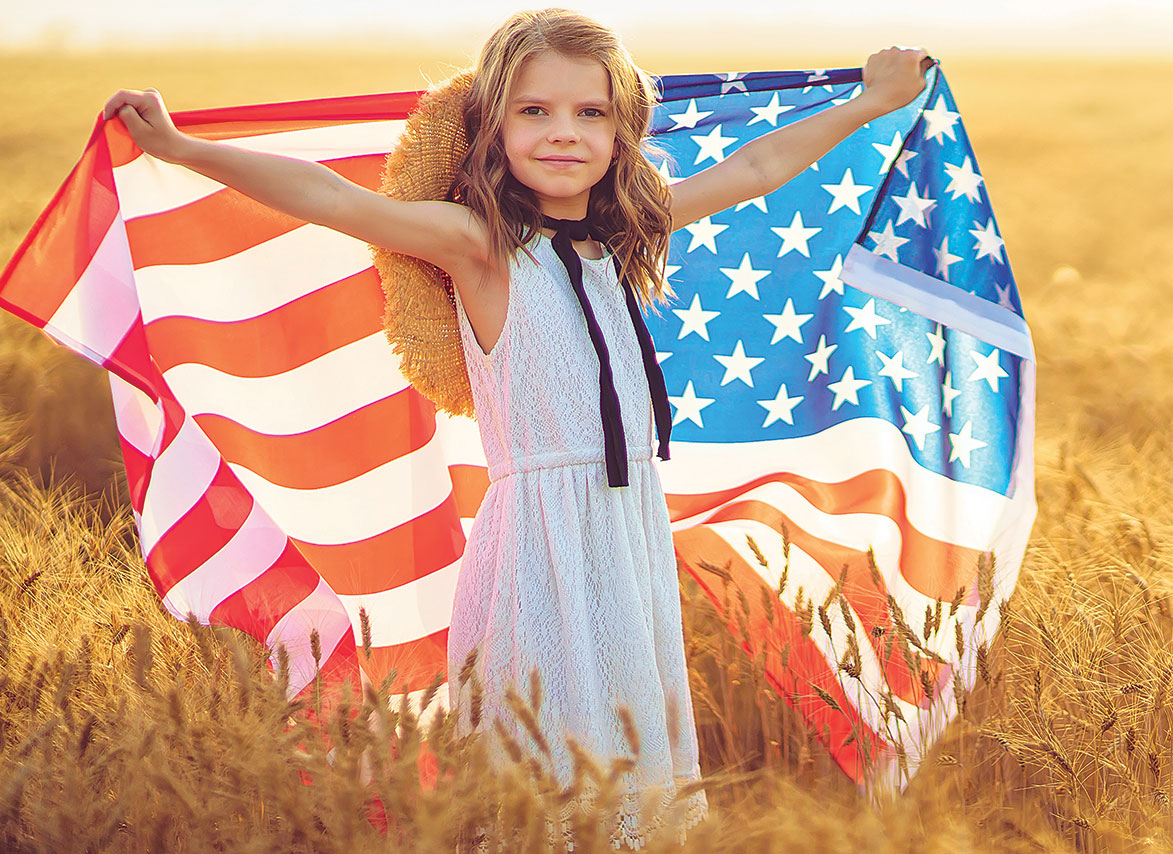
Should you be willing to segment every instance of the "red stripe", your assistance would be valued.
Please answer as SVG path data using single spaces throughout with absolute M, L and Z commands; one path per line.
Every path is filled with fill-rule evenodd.
M 830 515 L 861 513 L 887 516 L 899 527 L 903 545 L 899 565 L 902 576 L 914 589 L 933 599 L 951 600 L 960 587 L 970 585 L 975 577 L 979 552 L 926 536 L 911 524 L 907 518 L 904 485 L 896 475 L 886 470 L 872 470 L 838 483 L 822 483 L 791 473 L 773 473 L 762 476 L 742 485 L 711 493 L 666 495 L 670 517 L 674 521 L 710 511 L 763 484 L 774 482 L 789 485 L 814 507 Z
M 119 207 L 112 176 L 109 149 L 100 134 L 103 124 L 99 120 L 80 159 L 39 216 L 0 275 L 0 306 L 38 327 L 42 327 L 58 308 L 79 280 L 116 217 Z
M 378 683 L 394 668 L 398 674 L 390 690 L 395 694 L 408 693 L 428 687 L 439 672 L 443 681 L 447 679 L 447 649 L 448 627 L 427 636 L 405 643 L 372 648 L 369 658 L 362 656 L 364 669 L 372 680 Z
M 463 518 L 474 518 L 482 502 L 489 485 L 487 467 L 464 464 L 448 465 L 449 472 L 453 485 L 453 491 L 458 515 Z
M 130 329 L 102 366 L 124 379 L 154 400 L 158 399 L 160 392 L 164 385 L 160 371 L 153 360 L 151 351 L 148 346 L 140 314 Z
M 203 138 L 228 140 L 270 133 L 336 126 L 342 124 L 403 119 L 419 100 L 420 92 L 400 93 L 377 94 L 254 105 L 246 105 L 174 112 L 170 114 L 175 125 L 185 132 Z M 99 127 L 106 123 L 120 134 L 117 143 L 111 145 L 114 166 L 120 166 L 132 160 L 141 152 L 133 144 L 120 121 L 103 122 L 99 118 Z
M 193 417 L 224 458 L 230 462 L 244 466 L 271 482 L 288 488 L 307 489 L 323 488 L 348 481 L 386 463 L 406 457 L 427 445 L 435 435 L 434 406 L 411 387 L 360 408 L 334 421 L 304 433 L 285 435 L 260 434 L 222 416 L 203 414 Z
M 238 321 L 222 322 L 175 316 L 161 318 L 150 323 L 145 334 L 158 369 L 164 372 L 179 364 L 199 363 L 234 376 L 247 377 L 274 376 L 290 370 L 379 331 L 382 327 L 383 295 L 376 270 L 368 269 L 330 284 L 256 317 Z
M 119 440 L 125 466 L 129 496 L 132 508 L 141 515 L 143 509 L 145 495 L 149 481 L 154 460 L 144 454 L 119 434 Z
M 267 206 L 232 188 L 225 188 L 181 207 L 127 220 L 126 229 L 135 270 L 158 265 L 196 264 L 221 260 L 293 231 L 303 225 L 304 221 Z M 372 189 L 379 187 L 386 154 L 371 154 L 326 161 L 322 164 L 357 184 Z
M 769 620 L 759 590 L 766 586 L 755 570 L 717 533 L 702 525 L 673 534 L 678 556 L 718 611 L 728 619 L 727 626 L 742 648 L 753 658 L 765 649 L 765 674 L 775 691 L 802 715 L 844 771 L 859 784 L 865 775 L 861 738 L 865 734 L 874 748 L 881 741 L 848 700 L 834 671 L 830 669 L 822 653 L 810 638 L 803 636 L 799 620 L 767 589 L 775 603 L 773 626 Z M 745 593 L 749 609 L 746 619 L 749 637 L 742 637 L 737 616 L 725 614 L 722 579 L 698 566 L 702 558 L 718 566 L 728 566 L 734 586 Z M 813 685 L 820 687 L 838 703 L 841 711 L 832 710 L 813 690 Z M 787 667 L 782 667 L 782 650 L 789 646 Z M 852 744 L 844 744 L 854 729 L 859 734 Z M 734 593 L 730 602 L 739 601 Z
M 432 510 L 426 511 L 412 520 L 375 536 L 355 542 L 335 545 L 320 545 L 293 541 L 336 593 L 343 595 L 355 595 L 380 592 L 420 579 L 456 561 L 464 551 L 465 539 L 454 500 L 450 497 Z
M 868 641 L 880 663 L 885 680 L 896 696 L 914 705 L 924 705 L 928 702 L 918 677 L 910 671 L 902 654 L 894 647 L 890 658 L 885 660 L 886 637 L 878 638 L 872 635 L 871 628 L 879 626 L 890 630 L 893 625 L 887 602 L 888 591 L 881 576 L 878 587 L 872 580 L 866 553 L 813 536 L 770 504 L 758 501 L 735 502 L 711 517 L 710 522 L 749 520 L 768 526 L 780 534 L 785 530 L 794 546 L 816 561 L 831 580 L 837 580 L 846 566 L 847 572 L 843 593 L 851 608 L 858 616 Z M 925 658 L 922 665 L 936 684 L 941 678 L 941 666 Z M 918 619 L 918 615 L 904 615 L 912 619 Z M 792 579 L 791 586 L 802 582 Z
M 165 596 L 172 588 L 219 551 L 232 539 L 252 510 L 254 501 L 225 462 L 222 461 L 209 486 L 191 508 L 163 534 L 147 556 L 147 564 L 152 578 L 161 595 Z
M 211 612 L 211 624 L 227 625 L 243 630 L 263 643 L 280 620 L 314 591 L 320 582 L 318 574 L 309 566 L 293 544 L 289 543 L 277 560 L 262 574 L 227 598 Z

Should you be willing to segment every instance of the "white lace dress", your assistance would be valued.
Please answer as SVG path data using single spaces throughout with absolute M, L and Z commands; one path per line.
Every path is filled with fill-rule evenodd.
M 458 297 L 457 313 L 490 483 L 466 543 L 448 639 L 450 689 L 461 735 L 470 732 L 470 682 L 460 688 L 457 677 L 468 651 L 479 646 L 477 669 L 484 691 L 480 732 L 490 732 L 496 714 L 521 745 L 537 754 L 534 743 L 509 710 L 503 693 L 510 682 L 527 698 L 530 668 L 539 670 L 544 688 L 539 723 L 552 751 L 553 770 L 563 788 L 572 781 L 573 759 L 562 736 L 569 734 L 605 765 L 611 758 L 631 756 L 616 706 L 627 705 L 640 734 L 640 750 L 617 825 L 610 828 L 612 847 L 640 848 L 660 823 L 678 788 L 700 779 L 697 738 L 684 653 L 677 573 L 666 505 L 653 456 L 651 400 L 638 342 L 610 256 L 582 262 L 584 286 L 608 347 L 628 448 L 630 486 L 613 488 L 607 482 L 599 401 L 599 362 L 565 270 L 548 239 L 539 235 L 529 244 L 538 264 L 520 251 L 512 265 L 507 317 L 499 340 L 486 356 L 477 342 Z M 672 807 L 679 840 L 708 813 L 706 795 L 700 790 Z

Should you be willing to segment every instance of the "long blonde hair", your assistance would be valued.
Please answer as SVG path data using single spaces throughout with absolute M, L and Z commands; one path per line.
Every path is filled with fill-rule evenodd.
M 547 50 L 572 58 L 589 58 L 600 62 L 609 76 L 618 154 L 605 175 L 591 190 L 587 213 L 595 233 L 618 259 L 639 302 L 647 307 L 674 294 L 663 273 L 671 225 L 668 184 L 644 156 L 657 150 L 646 137 L 656 103 L 656 92 L 650 77 L 635 64 L 612 30 L 580 14 L 558 8 L 514 13 L 484 44 L 465 103 L 464 118 L 469 146 L 448 196 L 472 208 L 487 225 L 491 256 L 503 260 L 524 247 L 541 227 L 542 213 L 531 191 L 512 176 L 504 149 L 503 128 L 510 89 L 525 60 Z

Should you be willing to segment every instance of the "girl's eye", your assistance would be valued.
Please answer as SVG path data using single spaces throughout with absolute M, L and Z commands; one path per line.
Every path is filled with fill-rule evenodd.
M 596 108 L 588 108 L 583 112 L 591 114 L 590 117 L 604 117 L 604 112 Z
M 538 115 L 542 109 L 536 106 L 530 106 L 522 109 L 521 113 L 525 115 Z

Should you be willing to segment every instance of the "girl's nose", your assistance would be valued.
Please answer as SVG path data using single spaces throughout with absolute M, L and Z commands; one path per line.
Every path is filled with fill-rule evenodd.
M 554 117 L 549 125 L 548 137 L 551 142 L 573 142 L 577 141 L 579 137 L 577 129 L 573 120 L 571 117 Z

